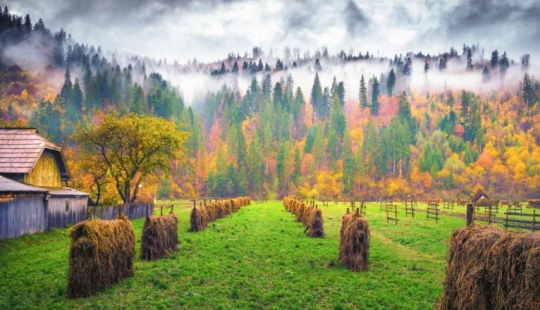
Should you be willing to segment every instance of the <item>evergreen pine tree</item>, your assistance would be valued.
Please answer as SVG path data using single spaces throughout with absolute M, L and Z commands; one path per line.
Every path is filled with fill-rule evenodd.
M 73 86 L 71 81 L 70 72 L 69 66 L 66 67 L 65 75 L 65 79 L 64 84 L 61 90 L 60 94 L 64 101 L 67 101 L 70 97 L 72 93 L 72 90 Z
M 328 136 L 328 140 L 327 147 L 326 146 L 329 161 L 331 168 L 335 171 L 337 171 L 338 166 L 337 162 L 339 158 L 340 154 L 339 153 L 339 143 L 337 134 L 334 128 L 331 128 Z
M 297 188 L 300 184 L 301 174 L 301 160 L 300 151 L 298 147 L 295 148 L 294 159 L 294 167 L 293 178 L 293 182 Z
M 392 96 L 394 87 L 396 82 L 396 76 L 394 70 L 395 69 L 391 69 L 387 80 L 387 91 L 389 96 Z
M 372 88 L 372 97 L 370 109 L 371 113 L 371 115 L 378 115 L 380 104 L 379 100 L 380 90 L 378 81 L 376 77 L 375 77 L 373 81 Z
M 364 77 L 362 74 L 360 81 L 359 97 L 360 105 L 361 108 L 365 108 L 369 106 L 367 98 L 367 89 L 366 84 L 364 78 Z
M 474 64 L 473 66 L 472 59 L 472 53 L 471 48 L 467 48 L 467 69 L 469 70 L 473 70 Z
M 249 144 L 249 151 L 247 155 L 247 162 L 249 174 L 248 173 L 249 178 L 248 187 L 250 192 L 257 194 L 261 192 L 263 188 L 263 176 L 261 166 L 262 168 L 262 158 L 260 141 L 258 136 L 256 132 L 255 132 Z
M 314 114 L 319 114 L 322 106 L 323 106 L 324 102 L 323 94 L 321 84 L 319 78 L 318 73 L 316 73 L 311 93 L 311 103 L 313 107 Z
M 248 194 L 248 187 L 246 170 L 244 166 L 241 166 L 239 172 L 238 179 L 238 183 L 236 193 L 239 196 L 244 196 Z
M 502 75 L 504 75 L 509 67 L 510 64 L 509 61 L 508 57 L 506 53 L 507 52 L 503 52 L 503 54 L 500 60 L 500 71 Z
M 490 63 L 491 63 L 491 67 L 494 68 L 498 66 L 499 62 L 499 57 L 497 49 L 492 52 Z
M 490 78 L 490 72 L 486 65 L 482 72 L 482 79 L 484 83 L 485 83 L 489 82 Z

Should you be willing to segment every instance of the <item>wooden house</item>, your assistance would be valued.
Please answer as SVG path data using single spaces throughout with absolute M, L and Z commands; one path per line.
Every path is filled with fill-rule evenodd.
M 69 179 L 69 172 L 60 148 L 42 137 L 35 128 L 0 128 L 0 238 L 10 238 L 19 236 L 23 234 L 45 231 L 55 228 L 62 228 L 76 223 L 86 218 L 88 194 L 63 186 Z

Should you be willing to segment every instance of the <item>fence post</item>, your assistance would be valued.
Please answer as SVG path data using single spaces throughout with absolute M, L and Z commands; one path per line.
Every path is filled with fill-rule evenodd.
M 467 213 L 466 218 L 467 222 L 467 226 L 470 226 L 473 222 L 474 207 L 471 203 L 467 204 Z
M 535 230 L 536 216 L 536 208 L 534 208 L 533 211 L 533 217 L 532 228 L 532 232 L 536 231 Z

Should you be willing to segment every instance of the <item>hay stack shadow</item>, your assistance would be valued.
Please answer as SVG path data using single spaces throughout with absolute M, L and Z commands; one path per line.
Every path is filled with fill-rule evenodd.
M 347 209 L 347 213 L 342 217 L 342 226 L 340 232 L 339 261 L 348 268 L 354 271 L 367 271 L 369 266 L 369 239 L 370 235 L 368 223 L 364 217 L 360 215 L 358 211 L 354 214 L 349 213 L 349 209 Z
M 133 227 L 125 215 L 119 214 L 116 220 L 104 221 L 99 219 L 87 220 L 80 222 L 71 228 L 71 241 L 69 259 L 70 266 L 69 271 L 67 292 L 68 298 L 88 297 L 94 295 L 109 286 L 122 281 L 126 278 L 133 276 L 133 261 L 135 253 L 135 236 Z

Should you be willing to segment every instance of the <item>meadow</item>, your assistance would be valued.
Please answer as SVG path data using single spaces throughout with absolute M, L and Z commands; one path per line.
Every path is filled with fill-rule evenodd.
M 418 212 L 415 218 L 406 217 L 403 210 L 399 210 L 399 224 L 387 223 L 379 203 L 367 203 L 367 214 L 371 234 L 370 245 L 371 249 L 369 271 L 359 273 L 348 270 L 337 261 L 341 218 L 348 205 L 330 203 L 323 211 L 325 238 L 309 238 L 304 233 L 304 228 L 283 206 L 282 202 L 274 201 L 261 203 L 255 202 L 226 217 L 209 224 L 206 230 L 194 233 L 188 232 L 191 207 L 184 206 L 174 208 L 179 220 L 179 245 L 176 252 L 169 257 L 153 262 L 142 261 L 138 257 L 143 219 L 133 220 L 136 236 L 135 276 L 105 290 L 97 296 L 83 299 L 66 299 L 67 276 L 69 267 L 69 230 L 63 229 L 7 240 L 0 240 L 0 309 L 62 309 L 66 308 L 135 309 L 151 308 L 160 309 L 182 308 L 191 309 L 436 309 L 443 291 L 448 240 L 452 230 L 465 225 L 465 219 L 442 215 L 438 223 L 433 220 L 426 221 L 426 213 Z

